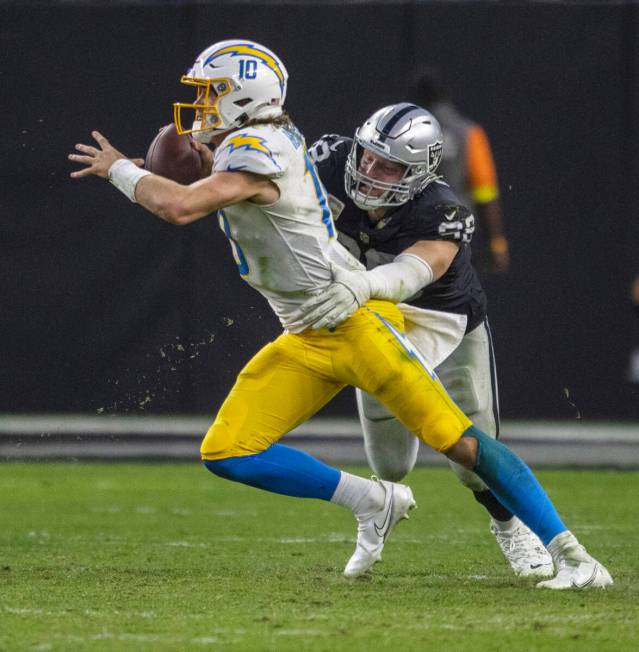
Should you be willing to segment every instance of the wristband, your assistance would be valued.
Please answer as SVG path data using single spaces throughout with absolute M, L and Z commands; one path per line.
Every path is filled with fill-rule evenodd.
M 137 166 L 129 159 L 123 158 L 115 161 L 110 167 L 108 171 L 108 180 L 119 190 L 128 197 L 131 202 L 136 203 L 135 194 L 135 188 L 140 179 L 152 173 Z

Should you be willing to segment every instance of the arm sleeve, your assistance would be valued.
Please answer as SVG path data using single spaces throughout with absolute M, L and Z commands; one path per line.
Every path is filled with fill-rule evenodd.
M 484 130 L 479 125 L 474 125 L 468 130 L 466 151 L 467 157 L 468 183 L 473 201 L 477 203 L 487 203 L 498 198 L 499 194 L 495 166 L 488 138 Z
M 368 276 L 371 297 L 390 301 L 394 303 L 398 303 L 411 297 L 432 282 L 434 278 L 432 269 L 428 262 L 416 255 L 408 253 L 401 253 L 390 263 L 381 265 L 370 271 L 361 273 Z

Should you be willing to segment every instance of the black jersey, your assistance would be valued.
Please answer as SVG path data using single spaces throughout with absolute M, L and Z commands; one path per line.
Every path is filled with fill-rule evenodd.
M 422 193 L 402 206 L 390 209 L 388 214 L 377 223 L 371 222 L 366 211 L 358 208 L 346 194 L 344 182 L 345 163 L 351 148 L 352 139 L 328 134 L 316 142 L 309 152 L 317 167 L 321 180 L 329 194 L 329 201 L 341 243 L 369 269 L 392 261 L 395 257 L 419 240 L 448 240 L 459 244 L 459 250 L 445 274 L 405 302 L 420 308 L 467 315 L 466 332 L 470 332 L 482 322 L 486 315 L 486 297 L 471 261 L 470 241 L 474 230 L 474 218 L 470 211 L 461 204 L 449 186 L 441 180 L 430 183 Z

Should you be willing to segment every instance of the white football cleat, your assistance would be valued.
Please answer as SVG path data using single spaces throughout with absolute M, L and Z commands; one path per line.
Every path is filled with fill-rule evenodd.
M 500 529 L 493 520 L 490 528 L 500 548 L 516 575 L 522 577 L 552 577 L 554 573 L 554 567 L 552 557 L 535 534 L 521 521 L 517 517 L 513 517 L 513 526 L 507 530 Z
M 357 516 L 358 523 L 357 542 L 355 551 L 349 560 L 344 570 L 344 575 L 348 578 L 355 578 L 365 573 L 377 562 L 381 560 L 381 554 L 386 540 L 395 525 L 402 519 L 408 519 L 408 511 L 416 506 L 411 489 L 407 486 L 401 484 L 380 480 L 373 478 L 373 480 L 379 482 L 385 493 L 383 504 L 378 509 Z
M 537 583 L 537 588 L 545 588 L 558 590 L 573 589 L 581 590 L 592 588 L 604 588 L 613 584 L 613 580 L 606 568 L 599 562 L 587 553 L 584 547 L 578 543 L 576 539 L 570 532 L 566 531 L 555 537 L 550 543 L 548 548 L 551 553 L 558 571 L 556 576 L 552 579 Z

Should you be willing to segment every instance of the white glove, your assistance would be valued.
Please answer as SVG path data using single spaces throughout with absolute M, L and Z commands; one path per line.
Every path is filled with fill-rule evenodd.
M 434 275 L 429 263 L 417 255 L 410 253 L 401 253 L 390 263 L 381 265 L 370 271 L 362 271 L 346 270 L 331 264 L 333 282 L 322 293 L 312 297 L 302 304 L 293 317 L 294 327 L 303 330 L 309 326 L 316 330 L 327 327 L 331 330 L 344 321 L 371 298 L 386 300 L 394 303 L 398 303 L 414 295 L 434 280 Z
M 332 330 L 348 318 L 370 298 L 370 288 L 366 271 L 350 271 L 331 265 L 331 269 L 334 281 L 321 293 L 310 298 L 300 306 L 294 318 L 295 325 L 304 328 L 312 327 L 315 331 L 326 327 Z

